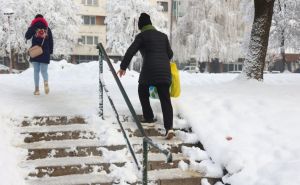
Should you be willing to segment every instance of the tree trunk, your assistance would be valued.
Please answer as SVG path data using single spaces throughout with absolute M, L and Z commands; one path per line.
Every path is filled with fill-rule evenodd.
M 280 48 L 281 56 L 283 67 L 282 72 L 283 72 L 288 69 L 287 66 L 285 54 L 285 28 L 283 27 L 281 31 L 281 41 Z M 285 4 L 282 4 L 281 1 L 278 1 L 279 5 L 279 9 L 281 14 L 282 14 L 284 18 L 285 15 Z
M 254 0 L 255 10 L 254 22 L 252 27 L 250 43 L 249 44 L 249 50 L 245 61 L 244 72 L 249 80 L 250 79 L 263 80 L 263 74 L 265 63 L 266 54 L 268 46 L 269 35 L 272 18 L 273 12 L 274 0 Z
M 287 65 L 285 53 L 285 38 L 284 34 L 285 30 L 283 29 L 281 32 L 281 43 L 280 48 L 281 56 L 283 67 L 283 72 L 286 70 L 288 70 Z
M 17 69 L 17 60 L 16 62 L 17 58 L 14 48 L 13 50 L 12 48 L 11 53 L 11 59 L 12 69 Z

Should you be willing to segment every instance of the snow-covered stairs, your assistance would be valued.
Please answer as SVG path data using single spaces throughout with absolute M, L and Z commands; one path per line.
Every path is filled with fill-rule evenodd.
M 20 132 L 24 137 L 24 143 L 19 146 L 26 149 L 28 153 L 26 160 L 20 163 L 21 167 L 28 169 L 28 176 L 26 180 L 29 185 L 90 185 L 94 184 L 109 185 L 119 180 L 110 175 L 111 170 L 109 166 L 113 165 L 120 167 L 124 166 L 127 162 L 132 160 L 131 157 L 123 158 L 118 158 L 109 161 L 103 157 L 103 153 L 111 152 L 122 153 L 127 150 L 125 144 L 110 145 L 100 144 L 97 134 L 90 127 L 84 118 L 79 117 L 53 116 L 48 117 L 41 117 L 27 118 L 21 123 Z M 199 185 L 203 176 L 201 173 L 190 171 L 183 171 L 177 167 L 180 161 L 190 162 L 181 152 L 181 146 L 195 146 L 195 144 L 185 143 L 176 138 L 170 141 L 164 139 L 162 132 L 159 128 L 149 127 L 145 126 L 145 131 L 155 142 L 172 151 L 173 155 L 173 163 L 169 164 L 165 163 L 166 157 L 151 147 L 149 154 L 149 181 L 155 184 L 164 185 Z M 134 123 L 125 120 L 123 123 L 132 144 L 139 160 L 142 161 L 142 138 Z M 141 179 L 136 182 L 130 184 L 140 184 Z M 117 130 L 119 125 L 115 125 Z

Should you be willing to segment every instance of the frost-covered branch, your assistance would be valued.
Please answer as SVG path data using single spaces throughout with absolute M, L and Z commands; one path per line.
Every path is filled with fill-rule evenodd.
M 158 30 L 168 34 L 167 19 L 159 9 L 159 7 L 153 5 L 147 0 L 111 0 L 107 2 L 107 16 L 105 20 L 107 27 L 107 48 L 110 54 L 117 55 L 124 55 L 126 50 L 132 42 L 135 37 L 139 32 L 138 27 L 138 20 L 140 13 L 144 12 L 149 14 L 151 16 L 151 20 L 153 24 Z
M 185 7 L 185 15 L 179 19 L 177 26 L 174 32 L 173 46 L 177 60 L 181 61 L 185 61 L 191 58 L 194 58 L 198 61 L 209 61 L 213 58 L 217 58 L 228 61 L 233 61 L 240 57 L 241 57 L 241 45 L 243 37 L 243 30 L 244 26 L 242 20 L 242 16 L 240 16 L 240 1 L 232 0 L 185 0 L 181 2 L 183 7 Z

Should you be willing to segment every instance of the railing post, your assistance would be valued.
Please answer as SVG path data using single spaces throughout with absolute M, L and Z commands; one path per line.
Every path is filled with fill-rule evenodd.
M 143 185 L 147 185 L 148 183 L 148 143 L 145 137 L 143 139 Z
M 103 77 L 103 61 L 104 57 L 102 56 L 104 56 L 101 50 L 100 43 L 97 46 L 97 48 L 99 52 L 99 117 L 104 118 L 104 117 L 103 113 L 104 114 L 103 97 L 103 83 L 102 85 Z

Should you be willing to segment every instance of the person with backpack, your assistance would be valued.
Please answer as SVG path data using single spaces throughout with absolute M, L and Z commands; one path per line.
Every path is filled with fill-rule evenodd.
M 165 138 L 168 139 L 172 139 L 175 135 L 173 129 L 173 110 L 171 102 L 170 93 L 171 78 L 170 61 L 173 56 L 173 52 L 170 45 L 167 35 L 155 29 L 148 14 L 142 13 L 139 18 L 138 23 L 138 27 L 141 32 L 136 37 L 134 41 L 131 45 L 126 52 L 124 57 L 121 63 L 118 73 L 120 77 L 124 76 L 133 56 L 138 52 L 139 50 L 143 58 L 143 63 L 139 79 L 138 91 L 140 102 L 142 106 L 143 115 L 139 122 L 146 123 L 153 123 L 156 121 L 150 104 L 149 95 L 149 86 L 156 86 L 161 105 L 163 116 L 164 126 L 166 131 Z
M 42 54 L 33 58 L 31 56 L 30 61 L 34 68 L 34 78 L 35 88 L 34 95 L 40 95 L 39 87 L 39 83 L 40 73 L 40 71 L 44 80 L 44 88 L 45 94 L 48 94 L 50 90 L 49 88 L 48 77 L 48 65 L 50 62 L 50 54 L 53 54 L 53 39 L 51 30 L 48 26 L 47 22 L 41 14 L 37 14 L 33 20 L 25 35 L 26 40 L 32 39 L 32 47 L 37 46 L 37 45 L 42 47 Z

